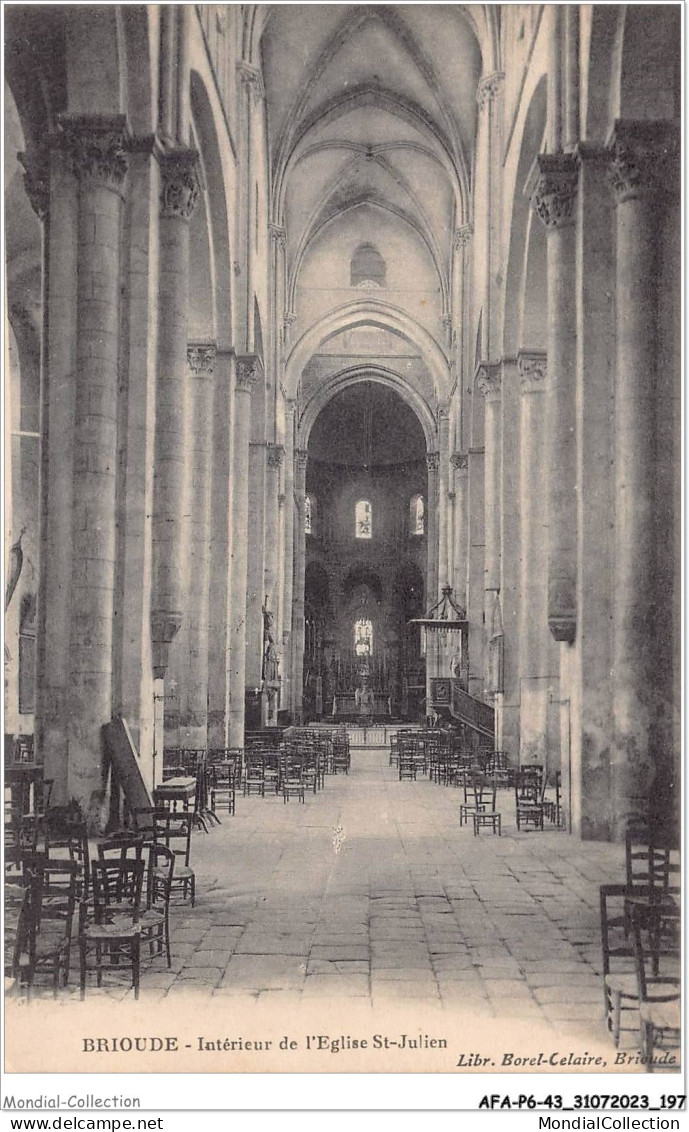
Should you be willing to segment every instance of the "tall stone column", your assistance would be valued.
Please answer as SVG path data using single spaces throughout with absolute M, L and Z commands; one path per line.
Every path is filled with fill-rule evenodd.
M 439 479 L 440 457 L 439 452 L 431 452 L 426 455 L 428 475 L 427 497 L 428 503 L 427 550 L 427 569 L 426 606 L 427 610 L 436 604 L 439 599 L 439 582 L 438 578 L 439 544 L 438 516 L 439 504 Z
M 576 252 L 575 203 L 578 181 L 578 165 L 574 155 L 553 153 L 539 156 L 537 181 L 532 197 L 532 204 L 547 230 L 548 290 L 548 356 L 547 423 L 549 448 L 548 461 L 548 625 L 556 641 L 572 644 L 576 636 L 577 618 L 577 537 L 576 450 Z
M 443 407 L 439 412 L 439 457 L 438 480 L 438 590 L 449 584 L 448 528 L 449 524 L 449 502 L 448 498 L 449 484 L 449 409 Z
M 191 436 L 188 421 L 188 399 L 189 371 L 187 357 L 188 283 L 189 275 L 189 222 L 198 199 L 199 187 L 196 151 L 175 148 L 160 156 L 161 182 L 159 241 L 159 317 L 153 515 L 153 583 L 151 625 L 154 677 L 163 680 L 168 668 L 170 646 L 182 623 L 185 586 L 185 564 L 187 552 L 188 479 Z
M 477 89 L 478 118 L 476 183 L 482 186 L 481 192 L 476 194 L 475 209 L 476 247 L 479 291 L 478 297 L 482 310 L 482 325 L 481 357 L 491 357 L 497 350 L 500 306 L 502 262 L 501 222 L 499 181 L 502 157 L 501 148 L 502 94 L 504 87 L 504 74 L 500 71 L 481 76 Z
M 230 715 L 229 746 L 244 748 L 245 690 L 246 614 L 248 511 L 249 442 L 251 415 L 251 393 L 257 379 L 262 381 L 263 367 L 258 355 L 247 355 L 237 358 L 234 406 L 234 444 L 232 474 L 233 478 L 233 522 L 229 651 L 230 679 Z
M 520 742 L 519 716 L 520 711 L 519 624 L 521 547 L 519 520 L 521 500 L 518 470 L 520 454 L 520 400 L 518 362 L 516 357 L 503 357 L 501 364 L 501 431 L 500 482 L 500 600 L 503 634 L 503 693 L 500 704 L 500 749 L 507 751 L 513 764 L 517 762 Z
M 519 666 L 521 689 L 520 740 L 519 763 L 545 762 L 547 737 L 548 697 L 547 554 L 546 494 L 547 490 L 546 461 L 547 449 L 545 402 L 546 398 L 547 358 L 543 351 L 523 351 L 517 356 L 521 391 L 520 422 L 519 503 L 521 558 L 519 608 Z
M 72 536 L 73 446 L 75 399 L 73 344 L 76 338 L 76 304 L 78 192 L 65 148 L 57 144 L 30 160 L 28 155 L 21 157 L 26 170 L 25 185 L 29 199 L 43 226 L 43 332 L 41 356 L 40 457 L 40 559 L 37 607 L 35 744 L 38 759 L 44 762 L 46 776 L 54 780 L 53 802 L 64 805 L 68 800 L 68 697 L 70 634 L 69 629 L 72 563 Z
M 214 343 L 191 343 L 187 352 L 191 381 L 191 406 L 190 411 L 191 441 L 193 445 L 188 546 L 189 569 L 186 599 L 186 622 L 179 636 L 175 668 L 179 674 L 179 737 L 181 746 L 206 748 L 208 737 L 208 667 L 211 479 L 212 474 L 213 402 L 213 379 L 216 351 Z
M 612 141 L 613 184 L 616 204 L 615 526 L 613 686 L 614 743 L 611 759 L 613 811 L 617 838 L 622 839 L 628 821 L 647 815 L 664 791 L 658 763 L 668 755 L 659 748 L 658 710 L 664 701 L 664 691 L 659 686 L 659 660 L 668 644 L 657 636 L 657 604 L 667 599 L 657 577 L 657 544 L 662 535 L 657 526 L 655 509 L 658 318 L 659 233 L 668 181 L 674 175 L 678 138 L 669 122 L 664 130 L 657 122 L 631 123 L 617 122 Z
M 305 601 L 305 570 L 306 548 L 305 513 L 307 450 L 295 449 L 294 472 L 294 492 L 296 508 L 296 520 L 294 536 L 294 555 L 295 559 L 292 632 L 293 652 L 292 679 L 292 711 L 294 722 L 301 722 L 303 717 L 303 676 Z
M 280 472 L 284 457 L 284 446 L 269 443 L 266 448 L 266 483 L 264 591 L 267 598 L 267 607 L 275 617 L 277 613 L 278 599 L 279 555 L 279 512 Z
M 454 475 L 455 502 L 453 572 L 452 584 L 456 603 L 465 610 L 467 606 L 468 523 L 468 455 L 456 452 L 451 458 Z
M 454 230 L 453 245 L 454 252 L 453 261 L 453 308 L 456 326 L 464 327 L 469 316 L 468 305 L 466 299 L 468 290 L 465 285 L 469 260 L 468 246 L 473 234 L 473 224 L 464 224 Z M 464 371 L 464 360 L 466 356 L 465 343 L 465 335 L 457 332 L 454 343 L 454 355 L 459 379 L 458 386 L 462 391 L 461 396 L 463 402 L 464 398 L 463 387 L 461 381 Z
M 70 625 L 68 756 L 68 794 L 79 801 L 92 828 L 101 828 L 105 815 L 102 808 L 105 784 L 100 728 L 112 715 L 113 635 L 117 529 L 116 498 L 121 210 L 127 165 L 124 153 L 124 119 L 88 118 L 63 122 L 73 169 L 79 183 L 77 265 L 76 399 L 73 443 L 74 453 L 72 506 L 72 583 Z
M 477 386 L 486 399 L 484 425 L 485 469 L 484 492 L 485 518 L 485 556 L 484 569 L 486 597 L 486 611 L 493 606 L 494 594 L 500 587 L 500 485 L 501 449 L 501 374 L 499 364 L 481 363 L 477 377 Z
M 615 317 L 614 210 L 609 180 L 610 168 L 609 153 L 602 147 L 582 143 L 576 148 L 581 170 L 578 195 L 577 260 L 581 267 L 578 281 L 577 372 L 577 410 L 580 423 L 577 439 L 578 550 L 579 630 L 575 647 L 575 685 L 565 693 L 570 702 L 570 758 L 562 760 L 563 796 L 571 802 L 567 814 L 573 833 L 585 839 L 607 840 L 611 839 L 610 760 L 613 735 L 613 608 L 615 537 L 615 494 L 612 456 L 614 446 Z
M 235 370 L 235 355 L 231 348 L 218 348 L 215 361 L 213 415 L 211 512 L 210 573 L 209 591 L 212 596 L 208 642 L 208 747 L 225 747 L 229 745 L 231 618 L 231 576 L 233 536 L 233 484 L 232 461 L 234 448 L 233 421 Z
M 292 682 L 293 678 L 292 659 L 292 613 L 294 574 L 295 494 L 294 473 L 294 420 L 296 408 L 295 402 L 288 400 L 286 409 L 285 434 L 284 491 L 283 583 L 281 606 L 281 632 L 283 665 L 282 672 L 281 706 L 292 711 Z

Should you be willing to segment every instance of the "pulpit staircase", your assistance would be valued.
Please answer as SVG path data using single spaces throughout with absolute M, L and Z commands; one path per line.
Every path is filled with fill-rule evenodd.
M 495 712 L 493 707 L 481 700 L 471 695 L 462 688 L 458 679 L 450 679 L 449 709 L 451 718 L 478 735 L 480 745 L 494 744 L 495 736 Z

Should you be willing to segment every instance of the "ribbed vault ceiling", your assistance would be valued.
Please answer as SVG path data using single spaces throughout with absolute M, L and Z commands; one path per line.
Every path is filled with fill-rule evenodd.
M 477 114 L 476 87 L 482 69 L 479 37 L 486 39 L 482 6 L 402 5 L 267 5 L 261 46 L 274 191 L 273 220 L 287 229 L 287 271 L 294 280 L 311 243 L 342 215 L 367 205 L 386 211 L 419 240 L 432 257 L 441 290 L 446 291 L 451 272 L 452 228 L 466 218 Z

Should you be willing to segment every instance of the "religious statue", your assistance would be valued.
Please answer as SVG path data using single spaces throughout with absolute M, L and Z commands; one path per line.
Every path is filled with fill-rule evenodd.
M 263 674 L 263 682 L 275 684 L 279 679 L 279 658 L 272 633 L 274 616 L 264 605 L 263 609 L 264 631 Z

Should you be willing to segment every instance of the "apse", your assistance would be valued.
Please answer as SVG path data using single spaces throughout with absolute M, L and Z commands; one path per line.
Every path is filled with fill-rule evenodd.
M 411 648 L 405 624 L 409 613 L 409 586 L 400 586 L 400 576 L 410 580 L 415 593 L 414 614 L 423 605 L 427 555 L 426 522 L 428 500 L 425 438 L 416 414 L 394 390 L 371 379 L 355 383 L 333 397 L 317 417 L 311 432 L 308 449 L 307 493 L 312 514 L 317 507 L 318 521 L 306 535 L 308 612 L 318 607 L 318 632 L 310 635 L 304 670 L 305 699 L 312 711 L 318 703 L 316 714 L 346 718 L 363 714 L 379 717 L 399 716 L 408 703 L 407 685 L 419 682 L 420 650 Z M 330 600 L 316 602 L 316 595 L 327 592 Z

